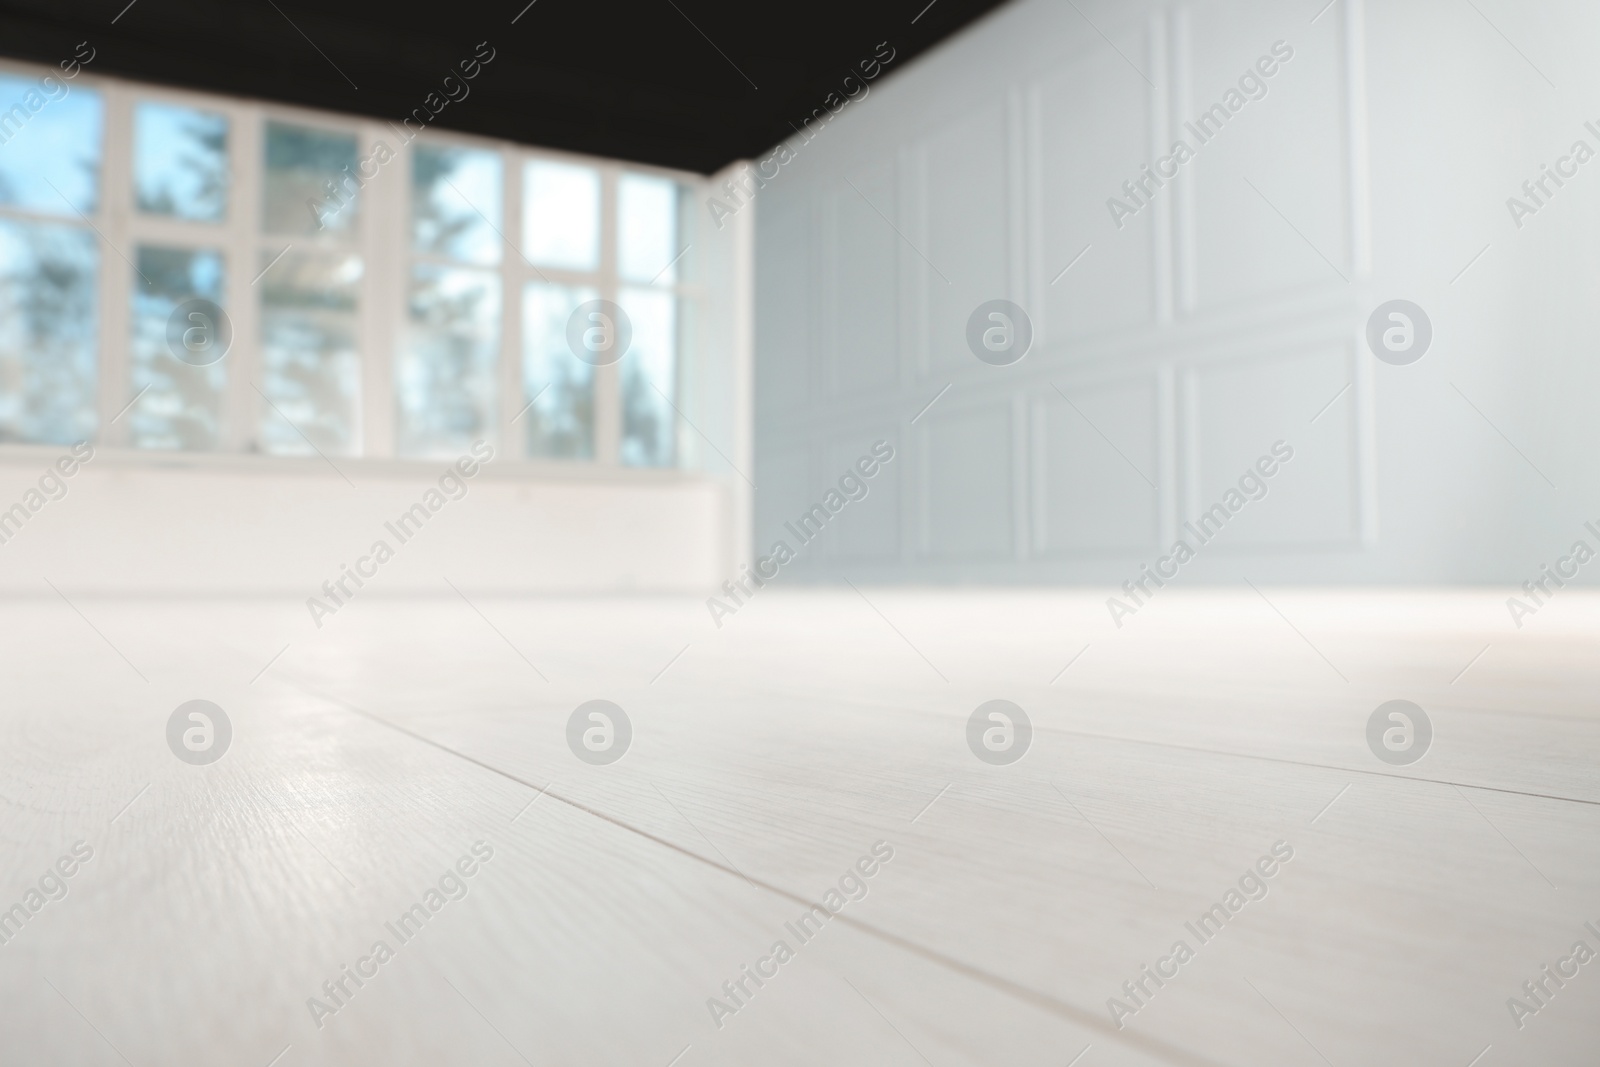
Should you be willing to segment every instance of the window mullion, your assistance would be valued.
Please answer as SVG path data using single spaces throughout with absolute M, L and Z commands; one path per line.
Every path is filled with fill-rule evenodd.
M 522 177 L 521 153 L 503 149 L 502 206 L 502 227 L 506 240 L 502 242 L 500 276 L 503 287 L 499 371 L 499 415 L 500 447 L 506 460 L 519 460 L 527 457 L 526 435 L 523 422 L 512 423 L 528 400 L 523 396 L 522 375 L 523 324 L 522 319 L 523 268 L 520 252 L 522 237 Z
M 229 108 L 229 187 L 226 230 L 226 310 L 233 328 L 233 345 L 227 356 L 228 368 L 220 446 L 223 451 L 253 450 L 258 446 L 257 431 L 262 403 L 252 384 L 261 382 L 260 282 L 254 281 L 265 264 L 261 255 L 261 177 L 264 131 L 261 109 L 254 107 Z
M 380 459 L 397 455 L 395 428 L 397 405 L 395 370 L 407 327 L 410 268 L 410 182 L 412 147 L 401 143 L 390 127 L 364 124 L 360 159 L 372 159 L 376 171 L 358 194 L 361 200 L 358 244 L 363 260 L 362 306 L 360 310 L 362 385 L 362 454 Z M 387 163 L 378 165 L 374 157 L 378 141 L 397 151 Z
M 594 384 L 595 392 L 595 459 L 599 464 L 614 466 L 620 462 L 622 423 L 621 367 L 619 362 L 595 368 Z M 619 297 L 617 242 L 617 187 L 618 169 L 610 164 L 601 166 L 600 270 L 597 281 L 601 299 L 617 303 Z
M 103 156 L 94 225 L 100 229 L 98 353 L 98 440 L 105 446 L 121 446 L 127 441 L 127 422 L 118 416 L 132 398 L 129 388 L 130 312 L 138 251 L 132 242 L 129 220 L 132 196 L 131 133 L 132 94 L 120 84 L 108 82 L 101 87 L 104 104 Z

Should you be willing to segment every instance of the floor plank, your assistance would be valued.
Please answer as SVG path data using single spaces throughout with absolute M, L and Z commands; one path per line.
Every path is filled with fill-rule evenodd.
M 1266 590 L 1267 595 L 1173 590 L 1119 631 L 1092 595 L 1032 591 L 768 591 L 717 630 L 697 602 L 671 598 L 371 598 L 318 632 L 295 605 L 269 600 L 18 602 L 0 608 L 12 697 L 0 725 L 0 890 L 12 901 L 77 839 L 96 855 L 0 953 L 15 1043 L 33 1062 L 170 1062 L 313 1063 L 669 1063 L 989 1063 L 1112 1064 L 1468 1063 L 1579 1063 L 1600 1035 L 1600 984 L 1586 968 L 1518 1030 L 1506 999 L 1600 923 L 1600 720 L 1591 697 L 1600 599 L 1578 592 L 1519 632 L 1491 594 Z M 497 851 L 470 888 L 319 1030 L 304 1003 L 479 838 Z M 896 852 L 854 903 L 720 1029 L 705 1004 L 877 840 Z M 237 732 L 228 756 L 208 768 L 177 762 L 163 733 L 173 707 L 198 695 L 226 707 Z M 1408 768 L 1381 764 L 1365 747 L 1372 708 L 1397 696 L 1425 706 L 1437 732 L 1428 756 Z M 1037 730 L 1028 756 L 1007 768 L 978 762 L 963 733 L 973 707 L 999 696 L 1024 706 Z M 615 765 L 581 764 L 565 746 L 567 715 L 595 696 L 621 703 L 634 723 L 634 747 Z M 1295 850 L 1254 901 L 1203 945 L 1187 928 L 1279 840 Z M 1118 1029 L 1106 1003 L 1181 938 L 1195 956 Z

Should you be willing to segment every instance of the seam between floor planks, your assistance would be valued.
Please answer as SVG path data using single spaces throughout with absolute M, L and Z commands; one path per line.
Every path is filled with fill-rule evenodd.
M 1043 726 L 1037 726 L 1037 732 L 1138 745 L 1153 746 L 1225 757 L 1269 762 L 1353 774 L 1359 774 L 1397 780 L 1435 784 L 1592 806 L 1600 806 L 1600 801 L 1500 787 L 1393 773 L 1370 769 L 1348 767 L 1287 758 L 1209 748 L 1185 744 L 1115 736 Z
M 1218 1063 L 1157 1038 L 1115 1027 L 1092 1012 L 840 912 L 833 916 L 852 928 L 1025 1003 L 1099 1033 L 1106 1038 L 1173 1063 L 1194 1067 L 1223 1067 Z M 542 788 L 521 777 L 359 707 L 343 699 L 295 681 L 290 682 L 304 694 L 329 702 L 362 718 L 535 791 L 650 842 L 804 907 L 816 904 L 804 896 L 761 879 L 753 879 L 743 873 L 618 818 L 560 794 L 546 786 Z

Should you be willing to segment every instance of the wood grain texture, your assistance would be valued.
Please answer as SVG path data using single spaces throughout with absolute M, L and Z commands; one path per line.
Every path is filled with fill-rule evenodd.
M 270 600 L 28 599 L 0 607 L 7 698 L 0 728 L 0 907 L 10 907 L 78 839 L 95 855 L 0 951 L 7 1064 L 314 1064 L 677 1064 L 1068 1064 L 1384 1064 L 1520 1063 L 1587 1064 L 1600 1034 L 1600 979 L 1588 965 L 1518 1030 L 1505 1002 L 1600 921 L 1600 724 L 1593 701 L 1599 598 L 1568 591 L 1519 632 L 1491 593 L 1168 591 L 1117 630 L 1093 595 L 1028 591 L 766 591 L 715 629 L 700 601 L 643 597 L 514 599 L 446 587 L 440 598 L 367 598 L 317 631 L 299 605 Z M 756 959 L 876 841 L 891 842 L 895 858 L 720 1029 L 705 1003 Z M 319 1029 L 306 1005 L 480 839 L 495 857 Z M 994 697 L 1025 707 L 1037 731 L 1027 757 L 1007 768 L 981 764 L 965 747 L 967 716 Z M 236 730 L 228 755 L 207 768 L 178 762 L 163 734 L 173 708 L 199 696 L 225 707 Z M 1365 748 L 1366 717 L 1396 696 L 1427 708 L 1436 737 L 1420 763 L 1390 768 Z M 635 728 L 632 748 L 612 766 L 582 764 L 565 745 L 567 716 L 593 697 L 620 703 Z M 1186 929 L 1279 840 L 1295 853 L 1205 945 Z M 1118 1030 L 1106 1004 L 1181 937 L 1195 956 Z

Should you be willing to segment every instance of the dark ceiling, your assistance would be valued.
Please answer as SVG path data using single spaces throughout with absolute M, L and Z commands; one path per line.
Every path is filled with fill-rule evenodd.
M 736 158 L 758 156 L 782 139 L 885 40 L 896 52 L 886 74 L 1002 2 L 991 0 L 817 0 L 808 4 L 685 0 L 452 0 L 132 0 L 0 0 L 0 54 L 55 65 L 85 40 L 96 50 L 92 72 L 399 121 L 442 88 L 443 79 L 480 50 L 495 57 L 469 85 L 470 94 L 440 110 L 432 125 L 521 142 L 710 173 Z

